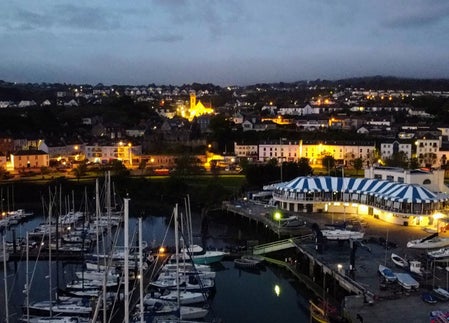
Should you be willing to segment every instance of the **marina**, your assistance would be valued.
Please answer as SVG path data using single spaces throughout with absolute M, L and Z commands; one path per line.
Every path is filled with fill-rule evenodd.
M 406 247 L 408 241 L 428 241 L 429 234 L 421 229 L 385 223 L 373 217 L 328 213 L 289 213 L 260 202 L 243 199 L 223 204 L 222 214 L 217 218 L 209 216 L 209 238 L 200 242 L 208 248 L 199 248 L 198 233 L 183 233 L 180 242 L 188 246 L 173 247 L 179 239 L 171 217 L 130 218 L 131 222 L 124 226 L 131 230 L 130 238 L 120 228 L 120 223 L 110 233 L 118 233 L 114 239 L 116 247 L 106 260 L 98 251 L 101 244 L 92 245 L 87 258 L 81 251 L 78 257 L 59 257 L 58 243 L 55 250 L 50 242 L 45 242 L 45 236 L 57 236 L 59 231 L 41 225 L 42 219 L 33 218 L 24 225 L 8 229 L 5 236 L 8 241 L 23 240 L 24 233 L 35 232 L 38 227 L 46 233 L 39 235 L 44 243 L 35 243 L 34 248 L 48 247 L 43 253 L 37 252 L 35 260 L 30 248 L 26 248 L 28 258 L 41 264 L 32 271 L 41 271 L 40 277 L 53 277 L 38 284 L 51 284 L 38 296 L 33 294 L 40 291 L 30 289 L 28 301 L 21 294 L 10 298 L 14 306 L 24 307 L 30 313 L 45 313 L 53 300 L 46 295 L 57 287 L 59 300 L 49 308 L 76 311 L 70 297 L 84 293 L 92 299 L 98 297 L 97 301 L 88 305 L 79 304 L 87 316 L 101 319 L 102 315 L 112 315 L 116 321 L 124 317 L 139 317 L 140 308 L 145 308 L 146 321 L 151 320 L 146 316 L 172 315 L 176 312 L 168 302 L 178 301 L 176 297 L 165 293 L 168 288 L 174 291 L 181 286 L 187 293 L 177 296 L 184 304 L 184 318 L 214 320 L 217 315 L 216 306 L 223 288 L 219 283 L 220 277 L 230 271 L 258 279 L 273 270 L 295 281 L 294 290 L 301 290 L 301 296 L 296 296 L 297 302 L 302 305 L 291 310 L 299 311 L 309 318 L 312 310 L 319 317 L 320 299 L 337 311 L 340 318 L 355 322 L 360 317 L 366 317 L 365 322 L 371 320 L 371 316 L 387 323 L 392 314 L 385 310 L 391 304 L 400 307 L 416 301 L 416 310 L 410 317 L 410 322 L 422 321 L 430 315 L 427 308 L 430 297 L 423 297 L 423 293 L 438 294 L 437 301 L 442 302 L 444 289 L 448 285 L 447 272 L 429 258 L 424 258 L 417 248 Z M 31 272 L 24 268 L 24 251 L 16 246 L 17 250 L 12 250 L 8 268 L 15 264 L 14 276 Z M 95 272 L 79 270 L 89 257 L 91 264 L 107 264 L 106 268 L 114 268 L 114 272 L 95 277 Z M 205 293 L 204 299 L 215 310 L 192 312 L 188 307 L 198 301 L 198 293 Z M 223 236 L 235 223 L 238 237 L 245 230 L 245 245 L 237 248 L 239 238 L 232 242 Z M 195 276 L 179 270 L 188 270 L 186 259 L 202 269 Z M 195 264 L 195 255 L 213 255 L 200 265 Z M 278 282 L 270 291 L 277 297 L 283 293 Z M 107 242 L 109 229 L 104 227 L 101 241 Z M 200 228 L 202 219 L 195 217 L 193 228 Z M 139 287 L 140 280 L 134 279 L 145 272 L 143 287 Z M 125 250 L 133 261 L 122 263 Z M 433 274 L 418 277 L 421 269 Z M 137 243 L 135 236 L 142 236 L 145 244 Z M 218 317 L 225 321 L 228 314 L 224 312 Z M 118 267 L 122 271 L 119 279 L 115 274 Z M 123 302 L 130 302 L 127 314 Z M 329 319 L 326 310 L 320 320 Z M 284 217 L 295 225 L 285 225 Z M 145 259 L 145 267 L 136 259 Z M 170 266 L 159 274 L 167 262 Z M 179 252 L 180 258 L 170 256 Z M 184 228 L 190 227 L 189 222 L 185 222 Z M 398 258 L 407 259 L 407 265 Z M 230 281 L 221 283 L 229 287 Z M 95 233 L 88 238 L 94 241 Z M 160 251 L 163 245 L 168 251 Z M 173 262 L 177 265 L 173 274 Z M 19 318 L 20 309 L 14 315 Z M 55 275 L 49 275 L 50 268 Z M 250 316 L 245 322 L 251 322 Z M 66 298 L 59 298 L 64 293 Z M 265 265 L 260 266 L 262 259 Z
M 236 306 L 239 298 L 235 297 L 236 288 L 255 291 L 259 289 L 260 284 L 265 285 L 269 288 L 260 293 L 260 298 L 252 296 L 256 302 L 262 302 L 275 296 L 276 302 L 270 307 L 283 306 L 292 302 L 289 309 L 283 307 L 281 316 L 290 321 L 289 317 L 303 317 L 307 320 L 307 307 L 299 307 L 294 299 L 302 298 L 289 282 L 287 277 L 283 277 L 282 272 L 273 267 L 274 272 L 269 268 L 259 271 L 248 272 L 234 267 L 234 262 L 228 256 L 212 267 L 215 274 L 216 287 L 209 300 L 209 305 L 213 310 L 206 319 L 207 320 L 217 317 L 224 321 L 232 321 L 227 318 L 230 314 L 227 306 Z M 83 266 L 82 257 L 59 257 L 56 252 L 41 253 L 42 257 L 30 258 L 30 268 L 27 267 L 24 254 L 17 250 L 13 255 L 12 259 L 7 263 L 8 281 L 10 285 L 9 308 L 10 322 L 17 322 L 24 311 L 23 307 L 26 303 L 25 294 L 16 287 L 26 285 L 26 271 L 38 278 L 32 284 L 38 288 L 30 288 L 30 304 L 48 300 L 49 266 L 47 257 L 52 256 L 51 268 L 54 273 L 51 277 L 52 289 L 56 291 L 57 286 L 66 286 L 64 293 L 71 296 L 76 295 L 82 290 L 77 290 L 73 284 L 75 280 L 79 279 L 80 271 Z M 174 240 L 174 233 L 166 217 L 155 217 L 151 216 L 144 218 L 143 229 L 145 240 L 152 249 L 163 244 L 162 241 L 166 241 L 166 245 L 171 246 Z M 4 232 L 5 239 L 11 242 L 13 238 L 25 237 L 26 232 L 32 231 L 46 220 L 41 215 L 36 215 L 28 221 Z M 130 282 L 130 303 L 132 308 L 139 304 L 138 286 Z M 115 318 L 124 314 L 119 301 L 114 307 L 108 310 Z M 90 297 L 98 295 L 97 289 L 86 289 L 88 283 L 84 283 L 83 293 Z M 217 234 L 216 230 L 224 232 L 228 231 L 230 227 L 223 228 L 221 224 L 217 227 L 211 223 L 210 230 L 213 235 Z M 136 231 L 138 224 L 138 218 L 131 217 L 129 227 L 131 231 Z M 222 237 L 220 242 L 216 238 L 212 241 L 219 248 L 224 249 L 228 243 Z M 153 279 L 153 265 L 145 271 L 148 273 L 146 283 Z M 256 321 L 263 322 L 264 315 L 252 313 Z M 229 280 L 239 279 L 239 284 L 232 289 Z M 117 245 L 123 245 L 124 238 L 123 233 L 118 236 Z M 91 303 L 90 306 L 97 313 L 101 319 L 102 308 L 95 309 Z M 248 237 L 260 235 L 260 231 L 246 234 Z M 280 294 L 276 296 L 275 285 L 280 289 Z M 109 293 L 113 298 L 116 293 L 112 288 Z M 167 253 L 159 259 L 165 263 Z M 124 295 L 122 291 L 118 299 L 123 301 Z M 194 223 L 194 228 L 200 228 L 199 223 Z M 29 306 L 30 313 L 39 313 L 32 311 L 33 307 Z M 233 229 L 236 237 L 239 230 Z M 246 322 L 251 322 L 252 318 L 248 317 Z M 58 291 L 61 300 L 63 293 Z M 5 301 L 0 295 L 0 301 Z M 88 272 L 84 271 L 87 278 Z M 250 285 L 246 287 L 248 280 Z M 4 317 L 5 313 L 0 313 Z
M 341 306 L 341 312 L 349 321 L 358 322 L 362 318 L 364 322 L 394 322 L 398 321 L 417 322 L 429 322 L 430 313 L 436 307 L 441 308 L 444 313 L 445 303 L 436 303 L 433 308 L 429 308 L 429 304 L 422 299 L 422 292 L 431 292 L 437 285 L 447 290 L 448 286 L 448 273 L 445 262 L 433 262 L 424 254 L 417 249 L 407 247 L 407 241 L 424 239 L 431 234 L 422 228 L 390 224 L 368 215 L 359 216 L 340 213 L 295 213 L 304 221 L 308 223 L 307 227 L 325 228 L 329 224 L 337 224 L 350 223 L 363 228 L 364 234 L 363 240 L 353 240 L 338 241 L 324 240 L 318 244 L 315 235 L 305 239 L 297 239 L 297 232 L 280 231 L 283 243 L 287 249 L 289 242 L 295 256 L 295 265 L 289 265 L 287 259 L 278 261 L 278 265 L 292 270 L 298 279 L 306 283 L 309 289 L 316 295 L 325 295 L 332 300 L 343 299 L 343 303 L 336 302 Z M 268 208 L 255 201 L 237 201 L 238 207 L 227 203 L 223 207 L 226 211 L 248 219 L 255 225 L 265 225 L 266 219 L 271 219 L 271 228 L 276 233 L 276 220 L 273 214 L 280 211 L 276 207 Z M 386 284 L 380 279 L 379 264 L 383 264 L 392 269 L 393 274 L 400 273 L 402 287 L 397 281 Z M 399 269 L 390 257 L 392 253 L 405 255 L 411 265 L 409 269 Z M 257 220 L 253 214 L 268 214 Z M 280 249 L 273 244 L 266 249 Z M 288 216 L 289 212 L 283 209 L 283 216 Z M 251 209 L 250 214 L 245 214 L 245 208 Z M 443 232 L 439 237 L 448 238 Z M 413 282 L 407 279 L 413 277 Z M 414 282 L 419 282 L 419 288 Z M 414 310 L 408 311 L 411 306 Z

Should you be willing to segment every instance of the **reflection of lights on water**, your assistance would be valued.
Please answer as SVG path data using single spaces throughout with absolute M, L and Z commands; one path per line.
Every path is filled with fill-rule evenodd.
M 276 284 L 274 288 L 274 291 L 277 297 L 278 296 L 280 295 L 280 286 Z

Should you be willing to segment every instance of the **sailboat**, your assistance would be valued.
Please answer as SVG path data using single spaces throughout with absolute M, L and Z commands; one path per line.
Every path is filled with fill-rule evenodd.
M 170 285 L 170 287 L 174 286 L 176 290 L 175 302 L 153 297 L 154 295 L 150 294 L 145 296 L 144 301 L 145 308 L 150 311 L 149 312 L 152 316 L 168 315 L 179 315 L 178 319 L 202 319 L 209 313 L 208 309 L 200 307 L 181 305 L 181 285 L 183 285 L 183 289 L 187 289 L 191 282 L 187 282 L 184 280 L 181 284 L 179 269 L 179 257 L 176 257 L 177 270 L 175 276 L 169 280 L 160 281 L 157 285 L 163 284 Z M 180 254 L 179 253 L 178 222 L 178 206 L 176 205 L 173 213 L 175 226 L 175 241 L 176 255 Z M 200 279 L 197 288 L 202 291 L 205 280 Z M 211 283 L 215 281 L 210 278 Z M 154 281 L 152 284 L 154 287 Z
M 92 311 L 92 307 L 90 305 L 88 300 L 77 298 L 61 300 L 56 296 L 56 300 L 52 299 L 53 295 L 52 280 L 52 248 L 48 248 L 49 272 L 49 300 L 39 301 L 29 304 L 27 303 L 24 309 L 26 312 L 26 321 L 30 320 L 30 316 L 38 316 L 46 322 L 50 321 L 56 316 L 58 316 L 57 323 L 61 316 L 80 317 L 89 317 Z M 48 211 L 49 215 L 49 224 L 51 224 L 53 205 L 55 200 L 54 196 L 50 191 L 50 198 Z M 49 230 L 48 235 L 48 243 L 51 244 L 52 234 L 52 230 Z M 27 284 L 26 288 L 27 290 L 27 302 L 28 302 L 29 285 Z
M 202 247 L 198 245 L 193 243 L 192 226 L 191 214 L 190 207 L 190 201 L 188 196 L 185 203 L 186 205 L 186 225 L 188 234 L 187 237 L 188 238 L 187 247 L 181 247 L 181 255 L 186 259 L 191 259 L 193 263 L 206 265 L 222 261 L 222 260 L 227 254 L 227 252 L 215 250 L 206 250 Z

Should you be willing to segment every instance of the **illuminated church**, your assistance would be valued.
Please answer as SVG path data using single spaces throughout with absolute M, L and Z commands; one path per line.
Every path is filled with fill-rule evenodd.
M 189 121 L 191 121 L 196 117 L 206 114 L 213 114 L 214 112 L 213 108 L 208 108 L 204 106 L 202 102 L 199 99 L 197 103 L 195 92 L 191 91 L 190 94 L 190 105 L 189 112 L 187 117 Z

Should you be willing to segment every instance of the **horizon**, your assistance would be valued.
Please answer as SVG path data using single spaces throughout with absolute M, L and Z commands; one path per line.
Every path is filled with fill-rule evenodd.
M 175 87 L 192 86 L 193 84 L 208 85 L 208 84 L 222 88 L 229 87 L 249 87 L 257 85 L 280 84 L 280 83 L 291 84 L 299 83 L 332 82 L 336 83 L 341 82 L 346 82 L 350 80 L 358 80 L 383 79 L 385 80 L 394 79 L 406 81 L 449 81 L 449 78 L 418 78 L 394 76 L 373 75 L 371 76 L 350 77 L 342 79 L 321 79 L 319 78 L 307 80 L 299 80 L 288 82 L 284 81 L 268 82 L 264 83 L 260 82 L 250 84 L 240 85 L 235 84 L 221 85 L 208 82 L 201 83 L 197 82 L 192 82 L 181 84 L 159 84 L 155 82 L 149 82 L 138 84 L 108 84 L 103 82 L 99 82 L 95 84 L 91 83 L 79 83 L 57 82 L 48 82 L 44 81 L 40 82 L 17 82 L 0 79 L 0 83 L 4 83 L 18 85 L 39 84 L 37 85 L 48 84 L 52 85 L 59 84 L 67 86 L 73 85 L 82 86 L 86 85 L 93 87 L 100 85 L 107 87 L 125 87 L 132 86 L 134 87 L 156 85 L 154 86 L 171 86 Z
M 406 5 L 386 0 L 380 0 L 374 3 L 362 3 L 356 0 L 337 3 L 327 0 L 286 0 L 281 5 L 273 0 L 221 1 L 206 1 L 199 4 L 193 0 L 137 0 L 132 2 L 94 3 L 84 0 L 78 2 L 42 0 L 37 3 L 31 0 L 0 3 L 0 56 L 0 78 L 19 83 L 49 83 L 135 85 L 148 83 L 169 84 L 209 83 L 221 86 L 245 86 L 264 83 L 288 83 L 315 79 L 334 80 L 363 77 L 367 75 L 395 75 L 400 78 L 435 79 L 449 79 L 447 30 L 449 29 L 449 3 L 444 0 L 434 0 L 430 6 L 425 0 L 409 0 Z

